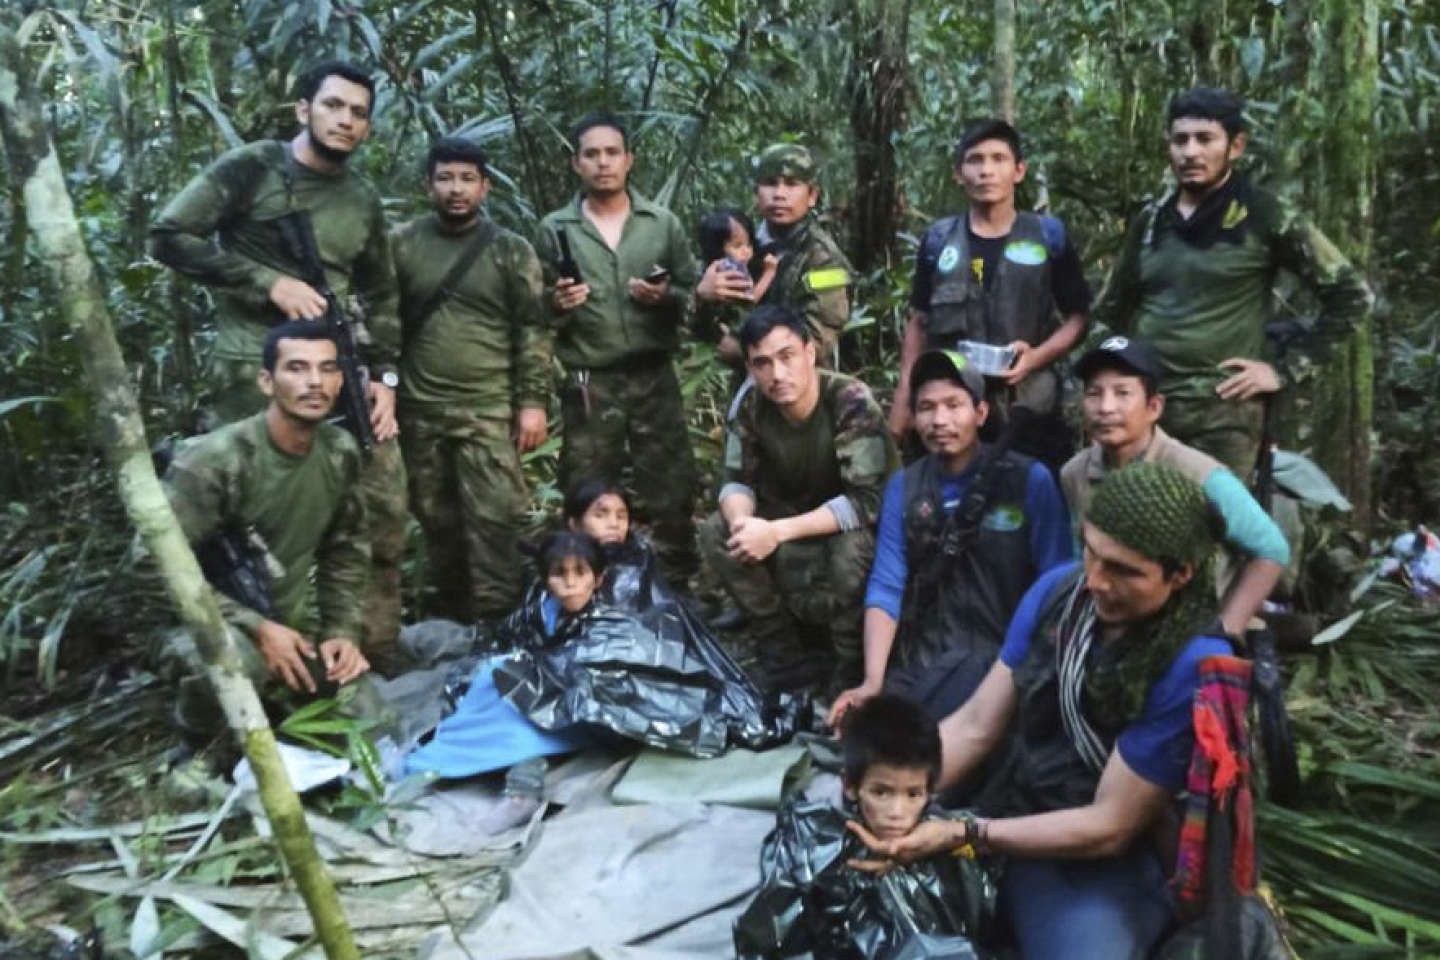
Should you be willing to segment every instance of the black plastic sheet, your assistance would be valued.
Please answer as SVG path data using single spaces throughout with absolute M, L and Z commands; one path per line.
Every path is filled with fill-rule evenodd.
M 562 617 L 553 636 L 546 636 L 541 609 L 544 593 L 539 584 L 531 586 L 523 606 L 496 628 L 491 641 L 498 647 L 518 653 L 494 674 L 497 688 L 542 729 L 555 730 L 578 723 L 597 725 L 629 739 L 699 757 L 715 757 L 734 745 L 760 750 L 790 739 L 810 704 L 794 697 L 767 699 L 724 650 L 689 604 L 667 587 L 656 572 L 653 553 L 642 541 L 620 546 L 608 563 L 604 587 L 590 607 L 575 617 Z
M 767 838 L 761 852 L 762 885 L 759 892 L 735 924 L 735 947 L 739 960 L 774 960 L 815 957 L 830 960 L 984 960 L 992 956 L 977 945 L 987 932 L 993 913 L 996 885 L 976 862 L 947 855 L 897 867 L 879 876 L 848 867 L 849 859 L 869 856 L 863 844 L 845 828 L 845 820 L 856 815 L 823 802 L 804 801 L 783 806 L 775 829 Z

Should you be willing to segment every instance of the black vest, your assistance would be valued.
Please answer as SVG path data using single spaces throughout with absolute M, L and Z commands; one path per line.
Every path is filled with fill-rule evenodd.
M 949 229 L 937 258 L 926 321 L 927 349 L 950 348 L 962 339 L 1002 346 L 1018 339 L 1037 347 L 1058 328 L 1051 281 L 1051 259 L 1041 215 L 1018 211 L 988 291 L 972 277 L 968 239 L 968 213 L 951 217 Z M 1052 413 L 1060 401 L 1058 375 L 1053 367 L 1031 374 L 1016 392 L 1016 402 L 1040 413 Z
M 1018 693 L 1017 708 L 1011 729 L 1006 771 L 990 782 L 979 804 L 991 815 L 1020 816 L 1086 805 L 1092 802 L 1102 773 L 1086 764 L 1063 725 L 1058 685 L 1057 632 L 1066 601 L 1078 579 L 1084 575 L 1080 565 L 1057 584 L 1039 612 L 1026 657 L 1012 675 Z M 1122 728 L 1101 725 L 1082 694 L 1081 709 L 1108 756 Z M 1099 642 L 1092 647 L 1087 668 L 1100 667 L 1108 649 Z
M 982 654 L 987 667 L 995 658 L 1011 616 L 1037 574 L 1030 547 L 1030 520 L 1024 513 L 1028 477 L 1033 460 L 1013 452 L 980 467 L 970 483 L 985 483 L 985 506 L 969 547 L 956 555 L 947 554 L 946 532 L 952 523 L 960 523 L 966 498 L 949 517 L 943 507 L 939 459 L 929 454 L 904 469 L 904 529 L 909 571 L 902 606 L 899 630 L 898 664 L 924 667 L 949 652 L 963 647 Z

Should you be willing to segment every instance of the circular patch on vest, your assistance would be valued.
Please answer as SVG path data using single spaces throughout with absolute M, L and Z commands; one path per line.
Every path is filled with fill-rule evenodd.
M 1000 505 L 985 515 L 982 521 L 982 527 L 988 530 L 1000 532 L 1012 532 L 1018 530 L 1023 526 L 1025 517 L 1022 509 L 1013 505 Z
M 947 245 L 942 251 L 937 263 L 937 270 L 942 273 L 947 273 L 954 269 L 960 259 L 959 249 L 952 245 Z
M 1048 252 L 1044 246 L 1033 241 L 1013 241 L 1004 248 L 1004 255 L 1006 259 L 1021 265 L 1033 266 L 1040 265 L 1046 262 L 1048 258 Z

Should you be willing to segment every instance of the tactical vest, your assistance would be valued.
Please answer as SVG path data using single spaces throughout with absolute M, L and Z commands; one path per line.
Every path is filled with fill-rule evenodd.
M 899 632 L 899 666 L 928 666 L 949 652 L 965 647 L 984 656 L 986 665 L 992 663 L 1003 640 L 1008 621 L 1038 573 L 1030 550 L 1029 519 L 1023 514 L 1032 459 L 1010 451 L 990 467 L 981 466 L 971 483 L 987 483 L 986 502 L 972 543 L 958 555 L 947 555 L 946 529 L 960 518 L 965 498 L 948 517 L 944 509 L 938 458 L 928 455 L 904 469 L 904 527 L 909 573 L 902 604 Z
M 987 785 L 986 792 L 977 805 L 991 815 L 1020 816 L 1086 805 L 1092 802 L 1102 773 L 1087 765 L 1064 727 L 1060 703 L 1057 656 L 1057 634 L 1067 598 L 1084 571 L 1079 565 L 1056 585 L 1039 612 L 1026 657 L 1013 674 L 1017 695 L 1017 707 L 1011 729 L 1006 770 Z M 1082 692 L 1081 709 L 1109 755 L 1124 724 L 1112 728 L 1099 722 Z M 1087 671 L 1108 668 L 1113 646 L 1097 643 L 1092 647 L 1086 666 Z
M 1018 339 L 1037 347 L 1057 329 L 1051 277 L 1051 254 L 1044 227 L 1044 216 L 1018 211 L 988 290 L 972 276 L 967 213 L 954 216 L 936 261 L 926 323 L 927 349 L 951 348 L 962 339 L 1003 346 Z M 1059 378 L 1053 367 L 1032 374 L 1017 388 L 1015 402 L 1039 413 L 1053 413 L 1060 401 Z

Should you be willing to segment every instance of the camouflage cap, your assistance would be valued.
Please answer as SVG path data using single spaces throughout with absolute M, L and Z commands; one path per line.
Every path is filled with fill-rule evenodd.
M 815 161 L 810 151 L 802 145 L 793 143 L 777 143 L 767 147 L 753 160 L 756 180 L 785 177 L 808 183 L 815 183 L 817 179 L 817 169 Z

